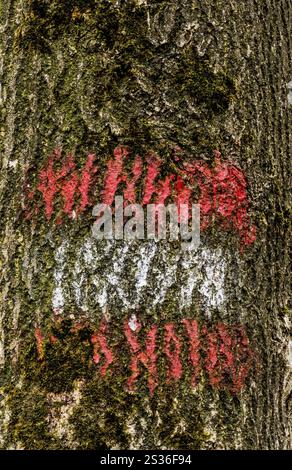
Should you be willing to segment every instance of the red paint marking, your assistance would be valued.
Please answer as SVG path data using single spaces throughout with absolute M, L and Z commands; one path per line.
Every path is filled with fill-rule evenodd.
M 156 350 L 155 352 L 156 346 L 157 326 L 153 326 L 148 333 L 145 342 L 146 345 L 145 352 L 143 352 L 137 338 L 137 335 L 141 329 L 141 324 L 136 321 L 136 328 L 135 332 L 132 331 L 127 320 L 124 327 L 125 335 L 130 347 L 132 355 L 131 356 L 131 362 L 130 367 L 132 374 L 128 381 L 128 387 L 130 391 L 134 390 L 134 386 L 140 374 L 139 363 L 140 363 L 148 370 L 148 387 L 151 395 L 153 395 L 154 391 L 158 384 L 157 368 L 156 363 L 157 359 Z
M 53 213 L 53 207 L 56 193 L 58 189 L 57 182 L 59 178 L 59 174 L 54 170 L 54 161 L 61 158 L 61 149 L 55 149 L 54 154 L 50 157 L 46 167 L 41 170 L 39 177 L 39 183 L 37 189 L 43 194 L 43 198 L 45 205 L 45 213 L 48 220 L 50 219 Z
M 234 344 L 234 339 L 231 335 L 228 329 L 224 324 L 220 323 L 217 326 L 217 332 L 218 330 L 220 340 L 221 340 L 219 349 L 221 357 L 222 357 L 222 367 L 225 369 L 232 369 L 234 365 L 234 356 L 233 352 Z
M 221 380 L 221 371 L 219 366 L 218 355 L 218 340 L 216 332 L 208 331 L 205 326 L 204 330 L 206 337 L 207 341 L 206 352 L 205 367 L 207 371 L 210 383 L 214 388 L 219 387 Z
M 84 322 L 76 322 L 70 329 L 70 333 L 72 333 L 74 334 L 79 332 L 83 330 L 85 326 Z M 59 321 L 60 325 L 62 320 L 61 316 L 58 320 L 57 318 L 55 322 L 57 324 Z
M 68 155 L 65 161 L 61 174 L 66 176 L 63 183 L 58 185 L 58 189 L 60 187 L 64 203 L 63 209 L 64 213 L 70 216 L 72 215 L 74 205 L 75 201 L 75 196 L 79 180 L 78 175 L 75 171 L 76 165 L 74 159 L 72 155 Z
M 193 368 L 192 385 L 194 388 L 197 384 L 198 376 L 199 376 L 201 367 L 200 362 L 200 343 L 198 323 L 196 320 L 190 320 L 184 319 L 183 322 L 187 331 L 189 339 L 189 358 Z
M 42 332 L 40 328 L 36 328 L 35 332 L 35 336 L 37 345 L 37 352 L 39 361 L 43 361 L 45 356 L 44 343 L 44 338 Z
M 182 376 L 182 366 L 180 357 L 181 353 L 181 343 L 174 330 L 174 323 L 170 323 L 165 325 L 164 351 L 168 359 L 167 374 L 167 380 L 169 383 L 172 379 L 178 381 Z
M 222 161 L 220 151 L 215 151 L 215 163 L 214 168 L 201 160 L 185 163 L 183 170 L 179 170 L 177 175 L 170 173 L 162 181 L 159 177 L 162 162 L 156 154 L 146 156 L 147 168 L 144 184 L 144 189 L 141 204 L 146 205 L 150 203 L 163 204 L 171 197 L 177 205 L 184 204 L 190 205 L 194 190 L 198 187 L 200 195 L 198 202 L 201 209 L 201 229 L 203 230 L 211 226 L 215 221 L 222 228 L 226 230 L 231 228 L 239 233 L 242 245 L 250 245 L 256 240 L 256 228 L 252 223 L 248 212 L 249 208 L 246 179 L 242 171 L 231 163 Z M 61 150 L 57 148 L 39 173 L 37 188 L 42 194 L 45 206 L 45 213 L 48 220 L 52 217 L 56 198 L 61 194 L 64 202 L 63 213 L 71 217 L 75 206 L 77 215 L 81 213 L 89 206 L 93 204 L 89 199 L 89 190 L 93 183 L 97 169 L 95 163 L 96 157 L 92 154 L 88 155 L 87 160 L 82 170 L 76 170 L 73 155 L 66 156 L 59 171 L 55 169 L 55 164 L 61 160 Z M 127 172 L 126 165 L 130 157 L 130 150 L 123 146 L 118 146 L 114 151 L 114 156 L 108 163 L 101 198 L 103 203 L 112 205 L 119 186 L 123 189 L 124 205 L 136 203 L 136 194 L 137 184 L 142 177 L 143 163 L 142 159 L 139 155 L 135 156 L 131 170 Z M 37 193 L 26 184 L 25 189 L 27 203 L 28 207 L 33 203 Z M 34 210 L 25 209 L 25 217 L 28 219 L 37 214 L 37 206 Z
M 124 203 L 135 203 L 136 201 L 135 186 L 142 173 L 142 159 L 138 156 L 136 156 L 132 170 L 133 177 L 131 178 L 124 172 L 124 161 L 126 160 L 130 153 L 126 147 L 118 146 L 114 151 L 114 158 L 109 161 L 107 167 L 107 172 L 105 178 L 104 190 L 102 192 L 102 202 L 108 205 L 112 205 L 119 185 L 122 183 L 126 183 L 126 188 L 124 192 Z
M 94 164 L 96 157 L 94 154 L 89 154 L 86 161 L 85 166 L 83 170 L 81 175 L 81 179 L 79 189 L 81 195 L 81 199 L 79 207 L 77 213 L 85 212 L 84 211 L 90 203 L 89 198 L 89 191 L 92 184 L 94 180 L 94 176 L 98 169 Z
M 163 361 L 166 372 L 166 383 L 182 380 L 184 367 L 191 366 L 192 376 L 191 383 L 193 387 L 197 385 L 201 374 L 205 371 L 209 382 L 213 388 L 227 391 L 233 394 L 237 394 L 241 391 L 252 368 L 256 363 L 256 358 L 251 346 L 246 331 L 242 325 L 227 325 L 220 323 L 216 324 L 211 327 L 204 326 L 200 332 L 197 320 L 187 319 L 182 319 L 188 338 L 188 361 L 184 361 L 184 356 L 182 350 L 182 343 L 184 336 L 180 337 L 175 331 L 175 325 L 171 323 L 164 324 L 164 342 L 161 350 L 157 351 L 157 344 L 158 326 L 154 323 L 144 338 L 145 346 L 143 350 L 139 337 L 142 327 L 140 323 L 136 320 L 135 331 L 130 328 L 132 321 L 124 323 L 124 333 L 130 349 L 129 368 L 131 374 L 127 381 L 128 389 L 134 392 L 138 378 L 143 374 L 140 364 L 147 370 L 147 384 L 151 396 L 159 384 L 159 379 L 157 366 L 158 352 Z M 91 335 L 90 340 L 93 350 L 93 364 L 100 365 L 103 356 L 104 362 L 98 370 L 101 377 L 105 377 L 110 367 L 117 361 L 118 353 L 114 353 L 108 344 L 108 323 L 102 320 L 97 331 Z M 40 328 L 36 328 L 35 333 L 38 358 L 42 362 L 45 357 L 45 340 Z M 84 328 L 84 323 L 78 321 L 70 330 L 70 334 L 74 335 Z M 52 345 L 61 340 L 49 333 L 48 339 Z M 55 327 L 62 322 L 61 318 L 54 320 Z
M 94 176 L 98 169 L 94 164 L 96 158 L 94 154 L 89 154 L 80 176 L 80 170 L 77 171 L 74 156 L 70 154 L 64 158 L 60 169 L 56 171 L 56 163 L 61 160 L 61 149 L 56 149 L 53 154 L 49 159 L 47 163 L 40 172 L 39 177 L 39 181 L 37 188 L 42 194 L 45 207 L 45 215 L 49 221 L 54 213 L 54 204 L 59 193 L 63 200 L 63 205 L 62 209 L 63 213 L 71 217 L 79 195 L 81 198 L 80 203 L 76 211 L 77 215 L 81 213 L 86 209 L 89 204 L 89 191 L 94 180 Z M 30 201 L 35 195 L 35 191 L 30 191 L 27 197 Z M 59 217 L 55 223 L 61 223 L 62 221 Z
M 140 178 L 142 174 L 142 167 L 143 165 L 142 160 L 140 156 L 136 156 L 133 167 L 132 171 L 133 175 L 133 177 L 130 181 L 127 176 L 123 176 L 122 182 L 123 180 L 126 184 L 126 188 L 124 191 L 124 204 L 133 204 L 136 202 L 136 198 L 135 187 L 137 182 Z
M 53 335 L 51 335 L 50 338 L 50 343 L 53 345 L 57 343 L 58 341 L 57 337 Z
M 111 350 L 108 346 L 106 337 L 107 327 L 107 323 L 103 320 L 100 325 L 99 330 L 91 336 L 91 342 L 93 346 L 93 361 L 95 364 L 99 364 L 101 358 L 100 353 L 104 354 L 105 360 L 103 365 L 100 370 L 100 372 L 103 377 L 106 375 L 107 371 L 110 366 L 114 361 L 114 356 Z
M 236 335 L 234 346 L 234 351 L 235 363 L 232 369 L 232 381 L 233 385 L 231 391 L 235 394 L 239 393 L 244 386 L 246 378 L 247 378 L 252 365 L 255 361 L 255 356 L 251 349 L 249 340 L 245 330 L 242 326 L 238 326 L 235 331 Z
M 191 200 L 192 191 L 185 183 L 183 179 L 179 174 L 174 184 L 175 192 L 174 201 L 178 208 L 179 222 L 180 220 L 180 205 L 185 204 L 189 206 L 190 208 L 191 203 L 190 198 Z
M 61 159 L 61 149 L 56 149 L 54 153 L 50 158 L 45 168 L 41 170 L 39 177 L 39 183 L 37 189 L 42 193 L 45 206 L 45 213 L 48 220 L 51 218 L 54 211 L 54 204 L 57 194 L 61 192 L 64 201 L 63 212 L 71 217 L 74 204 L 74 200 L 78 182 L 78 176 L 75 170 L 75 166 L 74 158 L 71 154 L 67 155 L 62 164 L 61 169 L 57 171 L 54 167 L 56 162 Z
M 215 150 L 215 167 L 211 168 L 204 162 L 186 163 L 185 168 L 186 172 L 188 173 L 193 184 L 197 183 L 200 190 L 200 197 L 199 202 L 201 210 L 201 229 L 206 228 L 212 224 L 214 216 L 221 226 L 223 228 L 233 227 L 240 235 L 242 243 L 246 245 L 252 244 L 256 238 L 256 231 L 255 226 L 252 226 L 250 218 L 248 214 L 248 206 L 247 185 L 245 177 L 242 171 L 228 162 L 221 162 L 221 153 Z
M 113 203 L 116 192 L 121 181 L 123 166 L 123 160 L 130 154 L 126 148 L 119 146 L 114 151 L 114 158 L 109 161 L 107 167 L 107 171 L 105 179 L 104 189 L 102 193 L 102 202 L 105 204 L 110 205 Z
M 218 323 L 212 331 L 207 331 L 206 327 L 204 333 L 207 340 L 207 351 L 205 365 L 209 378 L 210 383 L 213 387 L 221 389 L 226 389 L 235 394 L 239 393 L 243 387 L 253 362 L 254 356 L 250 347 L 248 338 L 242 326 L 233 326 L 233 327 Z
M 171 182 L 175 179 L 175 175 L 171 174 L 166 177 L 164 181 L 160 180 L 156 183 L 155 181 L 160 172 L 161 162 L 157 155 L 153 154 L 153 155 L 147 157 L 147 161 L 148 165 L 147 173 L 145 181 L 145 186 L 144 193 L 142 201 L 142 205 L 146 205 L 152 203 L 160 204 L 164 204 L 167 198 L 171 196 L 172 192 L 172 187 Z M 154 194 L 156 197 L 154 201 L 151 201 Z

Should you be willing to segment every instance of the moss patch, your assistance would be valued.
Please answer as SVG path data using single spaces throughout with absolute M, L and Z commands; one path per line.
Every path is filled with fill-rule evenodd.
M 66 444 L 52 433 L 49 426 L 50 405 L 47 394 L 66 394 L 72 392 L 78 381 L 83 383 L 81 399 L 68 421 L 74 430 L 74 437 L 80 449 L 109 449 L 115 447 L 126 449 L 135 445 L 134 438 L 144 448 L 153 448 L 164 447 L 176 449 L 189 449 L 200 448 L 208 437 L 204 432 L 199 410 L 190 399 L 189 379 L 176 385 L 160 385 L 153 397 L 149 397 L 144 369 L 141 364 L 141 375 L 137 383 L 135 392 L 129 392 L 127 388 L 127 378 L 129 374 L 130 352 L 122 334 L 115 330 L 110 341 L 115 344 L 119 352 L 119 360 L 111 369 L 104 378 L 101 378 L 92 360 L 93 349 L 89 341 L 94 329 L 88 324 L 75 325 L 69 320 L 58 319 L 48 330 L 42 341 L 43 354 L 38 350 L 37 343 L 33 337 L 28 338 L 22 345 L 18 369 L 19 384 L 15 387 L 7 387 L 8 401 L 11 411 L 11 419 L 9 425 L 9 441 L 7 445 L 12 445 L 17 442 L 26 449 L 43 449 L 66 448 Z M 163 340 L 160 334 L 159 343 Z M 158 368 L 162 368 L 161 362 Z
M 149 35 L 148 18 L 149 11 L 145 5 L 132 0 L 123 3 L 119 8 L 110 0 L 88 1 L 66 0 L 61 3 L 47 0 L 37 1 L 31 0 L 19 28 L 15 32 L 16 44 L 23 48 L 55 56 L 56 50 L 66 52 L 69 67 L 63 80 L 59 81 L 55 97 L 59 106 L 66 108 L 66 119 L 64 123 L 64 137 L 70 151 L 75 144 L 81 149 L 88 146 L 95 151 L 94 145 L 104 152 L 111 151 L 117 143 L 129 145 L 136 151 L 160 150 L 178 144 L 185 148 L 212 155 L 212 150 L 220 145 L 219 133 L 214 131 L 214 126 L 218 126 L 217 116 L 226 112 L 236 95 L 235 79 L 229 70 L 214 72 L 210 66 L 208 57 L 200 58 L 193 46 L 175 50 L 168 44 L 158 44 L 152 41 Z M 80 100 L 71 89 L 77 72 L 71 61 L 79 60 L 85 53 L 83 81 L 87 88 L 84 92 L 86 99 L 84 104 L 90 114 L 90 131 L 76 110 Z M 165 8 L 164 4 L 151 4 L 150 15 L 156 15 Z M 170 105 L 173 110 L 171 114 L 166 110 Z M 73 138 L 78 130 L 78 140 Z

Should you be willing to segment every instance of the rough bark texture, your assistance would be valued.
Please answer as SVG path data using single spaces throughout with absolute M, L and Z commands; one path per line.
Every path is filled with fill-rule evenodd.
M 1 0 L 1 159 L 0 192 L 1 225 L 0 402 L 1 409 L 0 434 L 2 448 L 39 449 L 76 448 L 285 449 L 291 447 L 291 312 L 289 308 L 289 191 L 291 163 L 291 115 L 287 85 L 291 78 L 291 37 L 292 9 L 290 0 L 120 1 L 49 1 Z M 180 170 L 172 152 L 178 145 L 185 161 L 203 161 L 212 168 L 215 150 L 221 151 L 222 159 L 240 168 L 248 183 L 249 213 L 256 230 L 256 241 L 242 249 L 238 234 L 215 223 L 203 232 L 199 253 L 188 257 L 178 246 L 146 242 L 99 244 L 89 237 L 93 219 L 89 204 L 79 217 L 61 217 L 61 197 L 56 199 L 52 218 L 47 219 L 38 179 L 54 149 L 62 147 L 63 155 L 74 152 L 77 171 L 81 172 L 88 154 L 95 153 L 98 166 L 90 198 L 97 200 L 103 185 L 107 164 L 118 144 L 128 146 L 134 154 L 157 153 L 163 161 L 162 175 Z M 210 351 L 201 353 L 200 380 L 192 384 L 190 367 L 180 376 L 167 383 L 167 361 L 174 366 L 175 341 L 166 345 L 173 326 L 179 339 L 187 334 L 182 319 L 197 319 L 202 336 L 212 344 L 212 327 L 244 328 L 254 357 L 243 387 L 228 386 L 228 379 L 221 378 L 222 387 L 216 387 L 216 376 L 210 374 Z M 133 391 L 128 390 L 132 355 L 136 347 L 129 337 L 136 318 L 143 326 L 138 339 L 142 345 L 154 324 L 157 331 L 159 384 L 151 395 L 146 371 L 142 366 Z M 117 347 L 119 360 L 104 377 L 99 369 L 98 328 L 106 320 L 108 324 L 107 341 L 111 348 Z M 181 342 L 180 365 L 189 364 L 186 336 Z M 220 356 L 228 356 L 229 339 L 221 342 Z

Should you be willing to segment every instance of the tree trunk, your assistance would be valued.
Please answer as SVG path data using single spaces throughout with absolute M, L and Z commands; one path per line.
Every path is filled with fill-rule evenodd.
M 291 2 L 287 0 L 206 1 L 88 0 L 1 0 L 1 162 L 0 195 L 1 222 L 0 425 L 1 448 L 8 449 L 286 449 L 291 447 L 291 391 L 292 343 L 289 339 L 291 320 L 288 303 L 289 287 L 289 171 L 291 167 L 291 99 L 289 92 L 291 53 Z M 183 251 L 180 243 L 148 240 L 97 241 L 92 235 L 94 203 L 112 202 L 114 195 L 123 195 L 128 202 L 160 202 L 187 197 L 201 205 L 201 243 L 197 251 Z

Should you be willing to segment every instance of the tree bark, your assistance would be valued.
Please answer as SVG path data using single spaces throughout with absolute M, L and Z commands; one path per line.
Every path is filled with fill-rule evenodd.
M 287 86 L 291 79 L 291 4 L 289 0 L 146 1 L 74 0 L 58 1 L 1 0 L 1 163 L 0 186 L 1 233 L 0 394 L 0 447 L 10 449 L 291 449 L 291 311 L 289 307 L 289 193 L 291 162 L 291 109 Z M 145 194 L 147 172 L 155 160 L 160 164 L 154 185 L 172 175 L 171 187 L 182 183 L 187 167 L 196 173 L 192 181 L 203 210 L 201 244 L 196 253 L 183 253 L 179 244 L 145 241 L 97 242 L 91 235 L 93 205 L 110 194 L 124 194 L 140 155 L 142 175 L 137 176 L 132 195 L 139 203 Z M 109 175 L 115 175 L 115 163 L 127 151 L 121 176 L 116 171 L 117 191 L 110 192 Z M 207 207 L 209 199 L 216 202 L 214 208 Z

